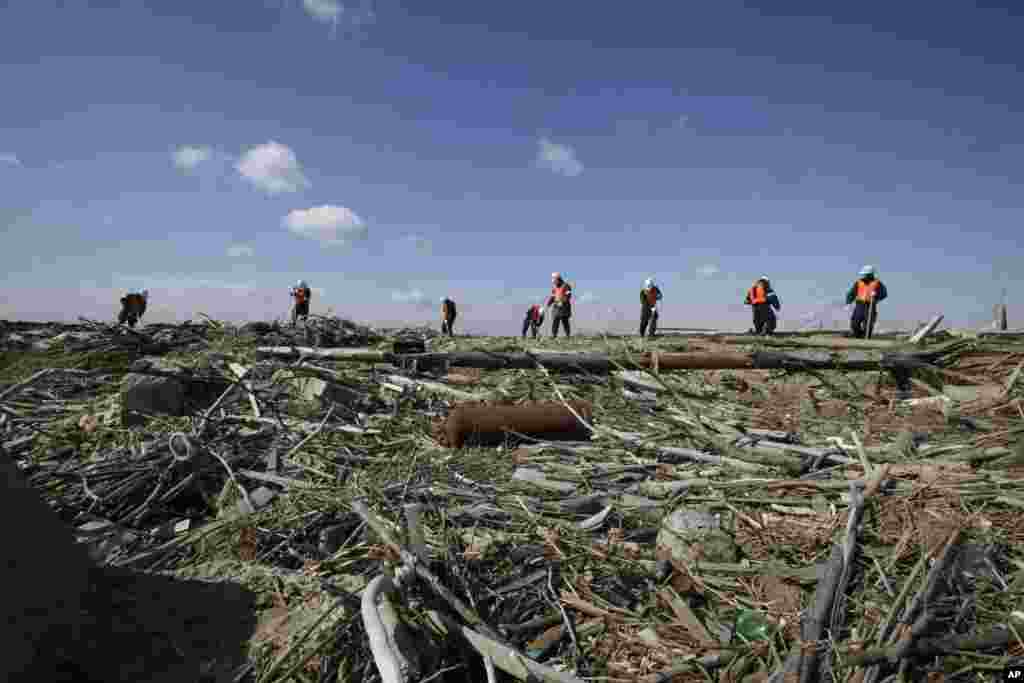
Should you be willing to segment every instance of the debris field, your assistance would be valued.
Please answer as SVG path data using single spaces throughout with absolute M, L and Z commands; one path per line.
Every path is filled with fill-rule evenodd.
M 0 457 L 41 501 L 87 563 L 99 649 L 110 632 L 107 656 L 92 655 L 52 634 L 60 667 L 101 680 L 319 681 L 745 681 L 990 681 L 1024 657 L 1024 335 L 932 331 L 855 340 L 828 333 L 754 337 L 713 334 L 522 340 L 511 337 L 443 337 L 430 329 L 374 330 L 345 320 L 313 316 L 304 328 L 203 321 L 129 329 L 84 320 L 78 325 L 0 322 Z M 213 629 L 214 618 L 228 604 L 246 613 L 228 629 Z M 38 537 L 5 553 L 30 558 L 51 540 Z

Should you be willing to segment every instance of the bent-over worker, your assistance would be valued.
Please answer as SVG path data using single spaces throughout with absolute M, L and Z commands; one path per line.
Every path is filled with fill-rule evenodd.
M 640 293 L 641 305 L 640 336 L 644 337 L 649 324 L 649 335 L 652 339 L 656 333 L 658 317 L 658 303 L 662 298 L 662 292 L 652 278 L 647 278 Z
M 544 319 L 544 308 L 542 304 L 535 304 L 530 306 L 523 321 L 522 330 L 522 338 L 525 339 L 528 330 L 532 332 L 532 337 L 536 339 Z
M 290 292 L 294 302 L 292 310 L 291 322 L 293 326 L 296 325 L 298 318 L 302 317 L 304 324 L 308 318 L 311 295 L 311 290 L 305 280 L 299 280 Z
M 441 330 L 443 334 L 447 334 L 453 337 L 453 327 L 457 314 L 456 303 L 447 297 L 441 297 Z
M 747 292 L 744 304 L 752 306 L 754 330 L 755 334 L 769 336 L 774 333 L 777 323 L 775 312 L 779 310 L 781 306 L 778 296 L 773 290 L 767 276 L 761 276 Z
M 123 297 L 120 300 L 122 307 L 118 317 L 118 323 L 123 324 L 127 323 L 130 328 L 134 328 L 137 323 L 141 320 L 145 313 L 148 299 L 148 290 L 131 290 Z
M 854 308 L 851 318 L 851 330 L 854 338 L 863 338 L 872 336 L 878 313 L 877 304 L 888 297 L 886 286 L 876 278 L 875 271 L 872 266 L 864 266 L 859 273 L 859 279 L 855 281 L 847 293 L 846 300 L 847 305 L 854 304 Z
M 562 277 L 560 273 L 554 272 L 552 276 L 552 289 L 545 306 L 552 309 L 552 337 L 557 338 L 560 323 L 564 326 L 566 338 L 571 336 L 571 327 L 570 329 L 572 287 Z

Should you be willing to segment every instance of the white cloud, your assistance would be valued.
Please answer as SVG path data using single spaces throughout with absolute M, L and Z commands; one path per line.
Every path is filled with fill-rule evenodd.
M 315 19 L 324 23 L 329 23 L 336 24 L 339 20 L 344 8 L 338 0 L 303 0 L 303 6 L 306 12 Z
M 317 241 L 324 245 L 342 245 L 365 239 L 368 235 L 368 229 L 359 216 L 346 207 L 323 205 L 289 212 L 282 222 L 285 227 L 294 234 Z
M 396 303 L 411 304 L 423 308 L 429 308 L 432 304 L 432 300 L 419 289 L 413 289 L 411 290 L 393 291 L 391 294 L 392 301 Z
M 241 244 L 232 244 L 227 249 L 227 255 L 232 258 L 250 258 L 255 255 L 255 251 L 252 246 Z
M 698 267 L 696 270 L 697 275 L 704 278 L 711 278 L 718 274 L 720 270 L 718 266 L 714 264 L 706 264 Z
M 287 146 L 270 140 L 265 144 L 248 149 L 234 167 L 244 177 L 260 189 L 272 195 L 288 192 L 295 192 L 303 188 L 309 187 L 310 183 L 303 173 L 295 153 Z
M 0 164 L 6 164 L 18 167 L 22 166 L 20 159 L 14 154 L 5 153 L 0 155 Z
M 584 171 L 584 165 L 577 159 L 575 151 L 569 145 L 556 144 L 546 138 L 541 138 L 539 142 L 538 155 L 536 161 L 537 165 L 553 172 L 571 177 L 579 176 Z
M 191 170 L 212 158 L 212 149 L 208 146 L 189 146 L 181 146 L 175 150 L 172 156 L 175 165 L 182 170 Z

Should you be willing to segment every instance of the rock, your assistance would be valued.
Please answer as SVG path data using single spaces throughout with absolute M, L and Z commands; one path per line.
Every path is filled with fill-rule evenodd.
M 129 426 L 141 423 L 145 419 L 138 414 L 158 414 L 182 417 L 185 413 L 186 388 L 184 383 L 176 378 L 145 375 L 132 373 L 126 376 L 122 382 L 122 396 L 125 425 Z M 159 369 L 167 369 L 165 365 Z
M 122 421 L 127 427 L 143 423 L 146 414 L 184 416 L 191 410 L 205 409 L 229 386 L 225 380 L 212 381 L 193 378 L 189 371 L 158 358 L 154 359 L 148 358 L 138 362 L 132 369 L 151 370 L 173 374 L 171 377 L 150 375 L 132 372 L 122 380 Z
M 732 528 L 732 513 L 719 511 L 713 512 L 706 508 L 689 509 L 679 508 L 663 520 L 657 539 L 659 559 L 670 557 L 678 562 L 689 564 L 699 560 L 717 563 L 733 563 L 737 561 L 738 549 L 734 540 L 726 530 Z
M 258 511 L 270 503 L 277 496 L 276 492 L 266 487 L 260 487 L 249 493 L 249 499 L 252 504 L 251 508 L 244 499 L 239 501 L 237 506 L 240 514 L 249 514 Z

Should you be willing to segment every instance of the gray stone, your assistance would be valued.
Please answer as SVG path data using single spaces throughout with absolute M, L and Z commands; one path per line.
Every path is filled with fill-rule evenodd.
M 732 524 L 732 512 L 712 512 L 705 508 L 679 508 L 663 520 L 656 542 L 659 550 L 667 553 L 676 561 L 687 564 L 700 560 L 717 563 L 735 563 L 738 556 L 738 549 L 731 534 Z
M 189 411 L 207 408 L 228 386 L 225 381 L 211 381 L 194 379 L 189 371 L 158 358 L 139 360 L 133 369 L 150 370 L 173 374 L 169 377 L 143 374 L 136 372 L 126 375 L 122 382 L 122 399 L 123 421 L 126 426 L 137 425 L 144 421 L 146 414 L 177 416 L 185 416 Z
M 237 507 L 240 514 L 249 514 L 258 511 L 273 501 L 277 494 L 276 492 L 266 487 L 260 487 L 248 493 L 252 506 L 251 508 L 244 499 L 239 501 Z
M 177 416 L 185 415 L 186 386 L 184 382 L 177 378 L 130 373 L 122 380 L 122 406 L 125 413 L 125 421 L 127 425 L 138 424 L 144 419 L 138 413 Z M 175 373 L 176 368 L 160 363 L 154 363 L 154 369 Z

